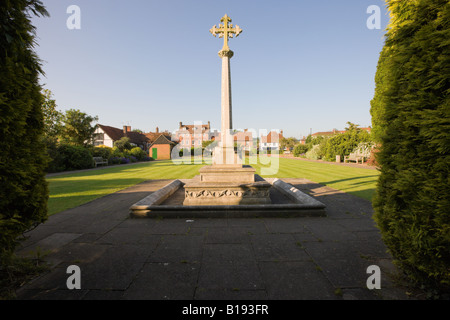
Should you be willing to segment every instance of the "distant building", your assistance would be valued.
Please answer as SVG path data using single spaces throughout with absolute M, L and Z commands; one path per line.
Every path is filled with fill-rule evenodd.
M 202 141 L 216 140 L 218 133 L 217 131 L 212 132 L 209 120 L 207 124 L 191 124 L 187 125 L 180 122 L 179 124 L 179 128 L 174 134 L 172 140 L 178 142 L 182 148 L 202 147 Z
M 266 136 L 261 136 L 260 143 L 260 150 L 265 150 L 269 151 L 276 150 L 280 150 L 280 144 L 281 140 L 283 137 L 283 130 L 282 130 L 278 133 L 274 131 L 268 132 L 270 133 Z
M 113 127 L 99 124 L 94 134 L 94 146 L 103 145 L 109 147 L 114 147 L 114 143 L 124 137 L 128 137 L 130 139 L 130 143 L 134 146 L 137 146 L 148 152 L 149 146 L 157 140 L 159 136 L 163 135 L 169 140 L 171 140 L 171 136 L 168 131 L 160 132 L 158 127 L 156 128 L 156 132 L 143 133 L 137 132 L 131 130 L 131 126 L 123 126 L 123 129 L 120 129 Z
M 149 156 L 153 158 L 155 160 L 164 160 L 171 159 L 171 153 L 173 148 L 176 144 L 176 143 L 170 140 L 170 136 L 169 138 L 165 135 L 164 134 L 160 134 L 156 140 L 149 146 Z
M 244 151 L 251 151 L 254 145 L 254 143 L 252 131 L 248 131 L 248 129 L 244 129 L 244 131 L 239 131 L 235 133 L 234 133 L 233 137 L 234 141 L 235 142 L 240 146 L 241 146 Z
M 122 130 L 114 127 L 99 124 L 94 134 L 94 146 L 98 146 L 103 145 L 109 147 L 114 147 L 114 143 L 124 137 L 128 137 L 130 139 L 130 143 L 134 146 L 138 146 L 144 150 L 147 150 L 150 141 L 144 134 L 137 132 L 131 131 L 131 126 L 124 126 Z

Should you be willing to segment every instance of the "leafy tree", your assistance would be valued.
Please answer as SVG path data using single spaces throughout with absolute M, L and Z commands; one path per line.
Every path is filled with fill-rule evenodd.
M 16 245 L 16 238 L 29 228 L 46 220 L 47 216 L 48 187 L 45 178 L 45 169 L 47 165 L 47 158 L 44 144 L 41 138 L 44 132 L 43 109 L 42 111 L 43 99 L 39 82 L 39 74 L 42 73 L 40 62 L 34 51 L 35 39 L 35 28 L 31 22 L 32 16 L 49 16 L 40 0 L 7 0 L 0 2 L 0 177 L 0 273 L 10 261 Z
M 286 138 L 282 137 L 280 140 L 280 150 L 284 150 L 286 148 L 290 150 L 298 143 L 298 140 L 296 138 L 292 137 Z
M 450 289 L 450 185 L 449 180 L 450 152 L 450 100 L 449 96 L 450 80 L 450 2 L 446 0 L 426 0 L 406 1 L 386 0 L 391 14 L 391 20 L 387 30 L 384 47 L 381 51 L 375 79 L 376 83 L 375 95 L 371 103 L 371 109 L 373 132 L 379 147 L 376 158 L 380 168 L 380 175 L 374 200 L 375 219 L 385 242 L 398 265 L 415 281 L 444 290 Z
M 52 98 L 53 96 L 51 91 L 45 88 L 42 93 L 44 98 L 42 108 L 44 119 L 44 132 L 45 138 L 52 140 L 56 140 L 60 132 L 62 125 L 62 120 L 63 114 L 55 108 L 57 108 L 56 101 Z
M 99 120 L 97 116 L 93 117 L 79 110 L 71 109 L 67 110 L 62 119 L 63 125 L 60 136 L 62 142 L 69 144 L 80 146 L 86 146 L 91 145 L 93 140 L 93 136 L 97 126 L 92 123 Z
M 126 137 L 122 137 L 122 138 L 114 143 L 114 147 L 116 147 L 122 152 L 124 152 L 126 150 L 131 150 L 133 147 L 130 142 L 130 138 Z
M 305 141 L 305 144 L 309 145 L 309 143 L 310 145 L 313 139 L 313 137 L 310 133 L 310 135 L 308 135 Z
M 346 131 L 357 131 L 361 129 L 357 128 L 360 126 L 358 125 L 353 123 L 349 121 L 347 123 L 348 127 L 345 128 Z

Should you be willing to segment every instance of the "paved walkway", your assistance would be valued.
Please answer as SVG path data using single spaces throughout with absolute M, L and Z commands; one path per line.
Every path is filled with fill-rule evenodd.
M 328 216 L 319 218 L 209 219 L 129 219 L 128 207 L 171 181 L 167 180 L 148 181 L 50 217 L 48 221 L 27 234 L 28 238 L 17 252 L 22 255 L 46 252 L 44 260 L 52 264 L 51 270 L 17 290 L 17 299 L 83 299 L 220 300 L 363 299 L 412 299 L 406 293 L 407 289 L 392 281 L 396 271 L 371 217 L 372 209 L 369 201 L 302 179 L 283 179 L 310 194 L 328 206 Z M 68 290 L 66 283 L 68 276 L 67 267 L 75 264 L 81 269 L 81 290 Z M 381 289 L 367 290 L 367 267 L 377 264 L 381 269 Z

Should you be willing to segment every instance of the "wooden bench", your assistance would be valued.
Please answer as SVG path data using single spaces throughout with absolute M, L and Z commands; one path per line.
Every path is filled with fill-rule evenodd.
M 362 165 L 364 162 L 364 156 L 357 153 L 350 153 L 350 155 L 346 156 L 344 156 L 344 163 L 351 161 L 355 161 L 358 164 L 360 160 Z
M 97 166 L 97 165 L 101 164 L 102 165 L 108 165 L 108 160 L 106 159 L 101 158 L 103 157 L 93 157 L 94 163 L 96 168 Z

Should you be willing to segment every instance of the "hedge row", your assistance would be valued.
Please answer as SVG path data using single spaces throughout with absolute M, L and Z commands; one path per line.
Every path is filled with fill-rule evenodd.
M 108 164 L 124 164 L 132 162 L 153 160 L 152 158 L 147 156 L 147 153 L 138 147 L 128 150 L 121 151 L 117 148 L 101 147 L 84 147 L 65 144 L 51 144 L 46 148 L 50 159 L 47 169 L 47 172 L 58 172 L 72 170 L 88 169 L 94 167 L 93 157 L 101 157 L 104 159 L 108 159 Z

